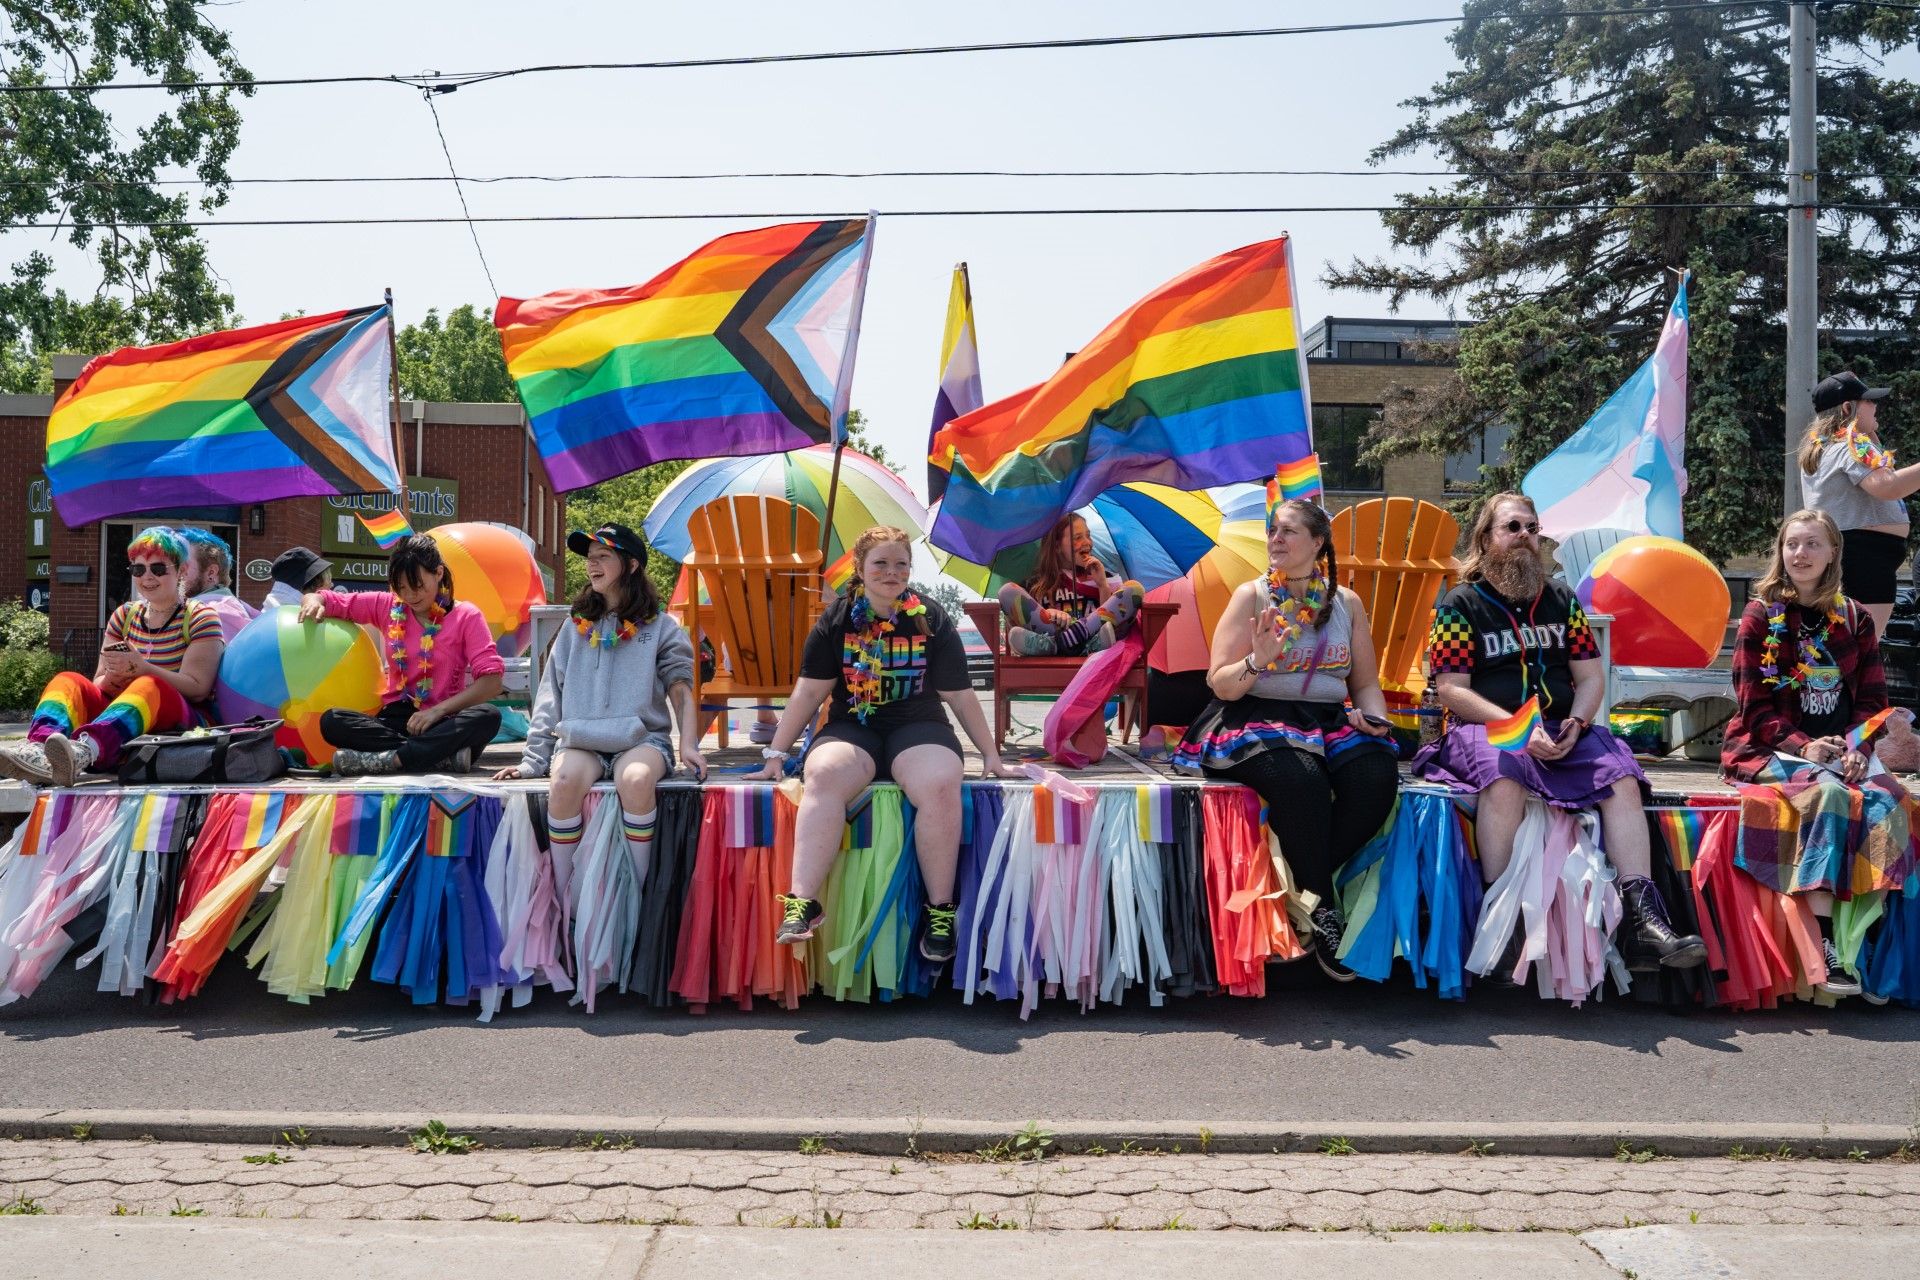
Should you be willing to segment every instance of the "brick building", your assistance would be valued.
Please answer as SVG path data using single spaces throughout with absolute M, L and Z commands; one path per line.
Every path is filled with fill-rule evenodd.
M 51 645 L 71 665 L 90 666 L 106 616 L 129 592 L 123 553 L 134 532 L 151 524 L 199 525 L 214 530 L 236 548 L 235 592 L 255 605 L 266 594 L 271 560 L 293 545 L 306 545 L 333 561 L 340 586 L 384 586 L 385 557 L 353 517 L 356 505 L 387 510 L 396 499 L 386 494 L 357 498 L 307 497 L 139 515 L 69 529 L 52 509 L 42 467 L 52 396 L 0 395 L 0 491 L 23 496 L 23 515 L 0 523 L 0 595 L 26 598 L 49 612 Z M 553 490 L 518 405 L 401 401 L 403 468 L 409 478 L 411 517 L 416 529 L 456 521 L 489 521 L 518 527 L 532 537 L 549 591 L 564 578 L 565 500 Z M 54 360 L 56 394 L 78 375 L 85 358 L 63 355 Z

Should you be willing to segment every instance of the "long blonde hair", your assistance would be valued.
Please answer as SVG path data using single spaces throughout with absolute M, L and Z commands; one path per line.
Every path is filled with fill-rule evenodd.
M 1817 413 L 1810 425 L 1798 452 L 1798 463 L 1804 474 L 1811 476 L 1817 472 L 1820 458 L 1827 445 L 1839 438 L 1845 430 L 1853 425 L 1857 415 L 1857 403 L 1851 401 Z
M 1769 568 L 1753 586 L 1753 598 L 1769 605 L 1783 601 L 1794 602 L 1809 608 L 1823 608 L 1838 601 L 1840 594 L 1842 546 L 1839 530 L 1833 519 L 1822 509 L 1806 508 L 1795 512 L 1782 521 L 1776 533 Z M 1800 599 L 1785 568 L 1783 547 L 1786 532 L 1794 523 L 1812 523 L 1820 526 L 1833 548 L 1833 557 L 1815 587 L 1815 597 L 1810 600 Z
M 1491 497 L 1482 505 L 1472 528 L 1466 557 L 1462 560 L 1462 581 L 1477 581 L 1484 578 L 1484 563 L 1497 513 L 1502 506 L 1510 502 L 1523 504 L 1538 522 L 1538 511 L 1532 499 L 1519 492 L 1502 492 Z

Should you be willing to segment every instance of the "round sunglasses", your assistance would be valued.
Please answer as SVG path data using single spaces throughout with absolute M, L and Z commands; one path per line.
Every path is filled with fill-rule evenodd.
M 1530 535 L 1537 535 L 1540 531 L 1540 524 L 1536 521 L 1522 521 L 1516 518 L 1505 521 L 1503 528 L 1510 534 L 1518 533 L 1523 531 Z
M 166 561 L 141 561 L 137 562 L 129 562 L 127 567 L 130 577 L 139 578 L 147 576 L 166 577 L 172 572 L 173 565 Z

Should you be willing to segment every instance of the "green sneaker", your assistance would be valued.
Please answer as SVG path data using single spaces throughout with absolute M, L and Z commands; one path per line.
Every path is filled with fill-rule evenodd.
M 939 905 L 929 904 L 926 909 L 926 920 L 919 946 L 921 956 L 935 964 L 945 964 L 954 958 L 957 948 L 956 925 L 956 908 L 953 904 Z
M 783 911 L 783 919 L 777 931 L 776 942 L 780 944 L 790 944 L 803 942 L 813 937 L 815 932 L 824 921 L 824 908 L 818 900 L 785 894 L 779 896 Z

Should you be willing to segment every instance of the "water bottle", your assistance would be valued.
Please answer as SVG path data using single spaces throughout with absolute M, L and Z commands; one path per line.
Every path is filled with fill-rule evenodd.
M 1437 741 L 1442 734 L 1444 713 L 1439 701 L 1435 685 L 1430 680 L 1423 691 L 1418 709 L 1419 743 L 1424 747 Z

